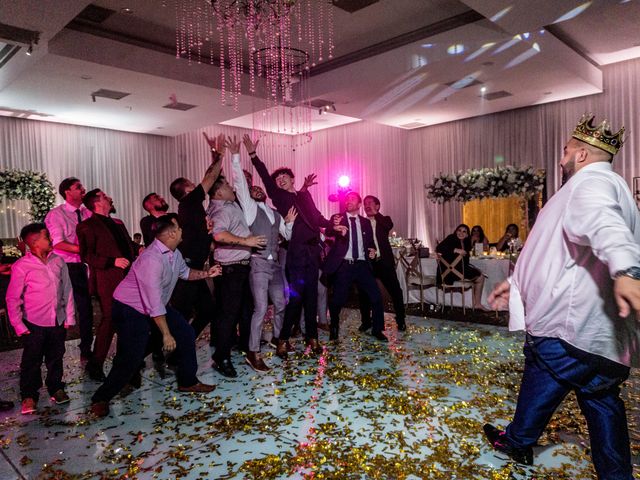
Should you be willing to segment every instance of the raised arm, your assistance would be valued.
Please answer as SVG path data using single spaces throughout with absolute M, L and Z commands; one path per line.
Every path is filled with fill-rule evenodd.
M 257 215 L 257 204 L 250 194 L 249 188 L 240 163 L 240 143 L 234 138 L 228 137 L 226 145 L 229 151 L 232 155 L 232 178 L 236 196 L 241 206 L 248 225 L 252 225 Z
M 256 150 L 259 140 L 253 142 L 248 134 L 243 135 L 243 143 L 254 167 L 259 175 L 265 187 L 268 196 L 274 201 L 274 197 L 279 197 L 280 190 L 275 181 L 271 177 L 266 166 L 258 157 L 256 153 Z
M 220 174 L 222 169 L 222 158 L 223 158 L 226 146 L 225 137 L 223 133 L 212 139 L 204 132 L 202 132 L 210 149 L 212 157 L 212 162 L 205 173 L 201 184 L 205 193 L 208 193 Z

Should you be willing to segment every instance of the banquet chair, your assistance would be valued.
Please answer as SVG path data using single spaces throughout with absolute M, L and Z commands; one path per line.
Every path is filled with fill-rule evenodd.
M 439 256 L 438 259 L 438 266 L 440 274 L 440 278 L 444 279 L 447 275 L 451 274 L 455 276 L 455 281 L 451 284 L 447 284 L 442 279 L 440 287 L 443 292 L 443 311 L 446 304 L 446 295 L 449 291 L 450 301 L 450 307 L 453 308 L 453 295 L 454 291 L 459 291 L 462 298 L 462 302 L 463 314 L 466 314 L 466 308 L 465 291 L 473 287 L 473 281 L 464 278 L 464 264 L 462 255 L 458 255 L 451 263 Z M 461 264 L 461 270 L 456 269 L 457 264 Z
M 421 259 L 418 254 L 411 257 L 409 257 L 402 253 L 400 253 L 399 258 L 404 272 L 406 289 L 406 296 L 405 307 L 409 302 L 409 289 L 413 287 L 420 289 L 420 303 L 421 313 L 424 313 L 424 290 L 433 287 L 436 289 L 436 304 L 440 306 L 437 284 L 437 275 L 425 275 L 423 271 Z

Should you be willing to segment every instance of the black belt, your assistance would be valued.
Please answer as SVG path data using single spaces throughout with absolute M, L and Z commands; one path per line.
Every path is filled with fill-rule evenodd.
M 243 260 L 228 262 L 219 262 L 220 265 L 224 267 L 226 266 L 241 265 L 250 265 L 250 260 L 248 259 L 244 260 Z
M 348 264 L 352 265 L 358 262 L 367 262 L 367 260 L 363 259 L 349 260 L 351 259 L 345 259 L 344 262 L 346 262 Z

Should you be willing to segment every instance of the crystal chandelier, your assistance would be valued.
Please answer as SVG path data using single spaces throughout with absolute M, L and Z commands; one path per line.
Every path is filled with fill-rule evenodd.
M 248 92 L 258 103 L 254 103 L 253 124 L 255 130 L 302 136 L 301 143 L 310 140 L 312 112 L 307 83 L 310 69 L 318 63 L 333 57 L 333 14 L 331 0 L 176 0 L 176 35 L 177 57 L 200 63 L 204 62 L 221 66 L 221 102 L 226 105 L 232 104 L 238 110 L 240 95 Z

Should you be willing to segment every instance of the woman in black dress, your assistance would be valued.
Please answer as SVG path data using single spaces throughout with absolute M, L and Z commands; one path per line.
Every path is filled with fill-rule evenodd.
M 451 265 L 459 255 L 463 258 L 458 262 L 454 268 L 459 272 L 463 274 L 465 279 L 473 281 L 472 291 L 473 293 L 473 309 L 485 310 L 481 303 L 484 280 L 483 274 L 469 263 L 469 253 L 471 250 L 471 244 L 469 227 L 464 224 L 460 224 L 453 233 L 449 235 L 441 242 L 436 247 L 436 252 Z M 438 279 L 443 283 L 450 284 L 461 279 L 455 273 L 451 272 Z M 441 273 L 439 270 L 438 276 L 439 278 Z

